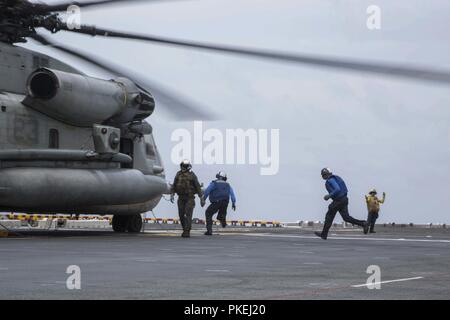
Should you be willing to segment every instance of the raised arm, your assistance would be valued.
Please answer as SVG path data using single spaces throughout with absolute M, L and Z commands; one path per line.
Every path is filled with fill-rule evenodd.
M 386 196 L 385 192 L 383 192 L 383 196 L 381 200 L 379 200 L 380 203 L 384 203 L 385 202 L 385 198 Z

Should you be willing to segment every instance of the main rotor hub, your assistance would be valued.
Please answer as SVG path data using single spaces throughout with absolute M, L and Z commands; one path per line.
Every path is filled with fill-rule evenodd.
M 22 43 L 27 42 L 26 38 L 36 33 L 35 28 L 42 27 L 54 33 L 60 30 L 60 29 L 63 24 L 57 13 L 50 13 L 45 11 L 45 6 L 37 3 L 32 3 L 22 0 L 0 0 L 0 41 L 12 44 L 17 43 Z

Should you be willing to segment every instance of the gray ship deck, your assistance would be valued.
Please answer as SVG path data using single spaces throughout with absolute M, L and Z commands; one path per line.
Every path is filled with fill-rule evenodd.
M 450 233 L 449 229 L 389 228 L 378 228 L 378 234 L 364 236 L 360 230 L 333 230 L 327 242 L 315 237 L 310 230 L 294 228 L 270 228 L 264 229 L 228 228 L 219 230 L 220 234 L 209 237 L 203 236 L 203 229 L 194 230 L 191 239 L 181 239 L 179 230 L 160 230 L 150 229 L 140 235 L 116 234 L 110 231 L 82 231 L 24 232 L 18 237 L 0 239 L 0 264 L 0 299 L 256 299 L 450 299 Z M 67 290 L 66 285 L 66 268 L 70 265 L 78 265 L 81 269 L 81 290 Z M 368 277 L 366 270 L 369 265 L 378 265 L 381 269 L 381 289 L 368 289 L 365 284 Z

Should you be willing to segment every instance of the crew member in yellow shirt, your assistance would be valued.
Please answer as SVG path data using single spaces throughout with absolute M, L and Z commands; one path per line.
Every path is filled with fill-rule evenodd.
M 383 195 L 382 199 L 377 198 L 377 193 L 376 189 L 372 189 L 369 193 L 369 194 L 365 196 L 366 201 L 368 210 L 368 217 L 367 221 L 369 225 L 369 232 L 371 233 L 375 233 L 374 229 L 376 221 L 379 216 L 380 204 L 384 204 L 386 194 L 383 191 Z

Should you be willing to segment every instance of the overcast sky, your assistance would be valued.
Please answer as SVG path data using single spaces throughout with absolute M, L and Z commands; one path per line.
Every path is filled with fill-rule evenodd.
M 229 218 L 274 219 L 284 221 L 323 220 L 328 205 L 322 198 L 325 193 L 324 182 L 320 176 L 320 168 L 328 166 L 345 179 L 350 190 L 350 213 L 357 218 L 366 218 L 364 196 L 372 186 L 387 193 L 387 200 L 381 211 L 380 222 L 450 222 L 448 207 L 450 172 L 450 90 L 449 86 L 343 72 L 179 49 L 124 40 L 105 39 L 61 33 L 54 35 L 54 40 L 98 55 L 122 65 L 210 107 L 223 120 L 206 123 L 206 128 L 280 129 L 280 170 L 276 176 L 260 176 L 258 166 L 238 165 L 216 166 L 193 166 L 201 182 L 209 183 L 218 170 L 225 170 L 238 198 L 238 211 L 230 213 Z M 450 43 L 447 38 L 450 27 L 450 2 L 443 0 L 365 1 L 361 0 L 193 0 L 111 7 L 107 9 L 87 9 L 83 11 L 82 22 L 127 31 L 294 52 L 378 61 L 404 63 L 450 70 Z M 160 110 L 167 106 L 161 106 L 150 119 L 165 164 L 168 178 L 172 180 L 179 167 L 171 162 L 170 155 L 175 143 L 170 140 L 172 131 L 178 128 L 193 129 L 193 122 L 174 122 Z M 373 3 L 382 9 L 381 30 L 369 30 L 366 26 L 366 8 Z M 164 201 L 154 210 L 157 217 L 176 217 L 176 207 Z M 61 59 L 94 76 L 106 76 L 78 61 L 56 53 Z M 24 46 L 49 54 L 50 50 L 30 43 Z M 204 211 L 197 205 L 194 216 L 203 217 Z

